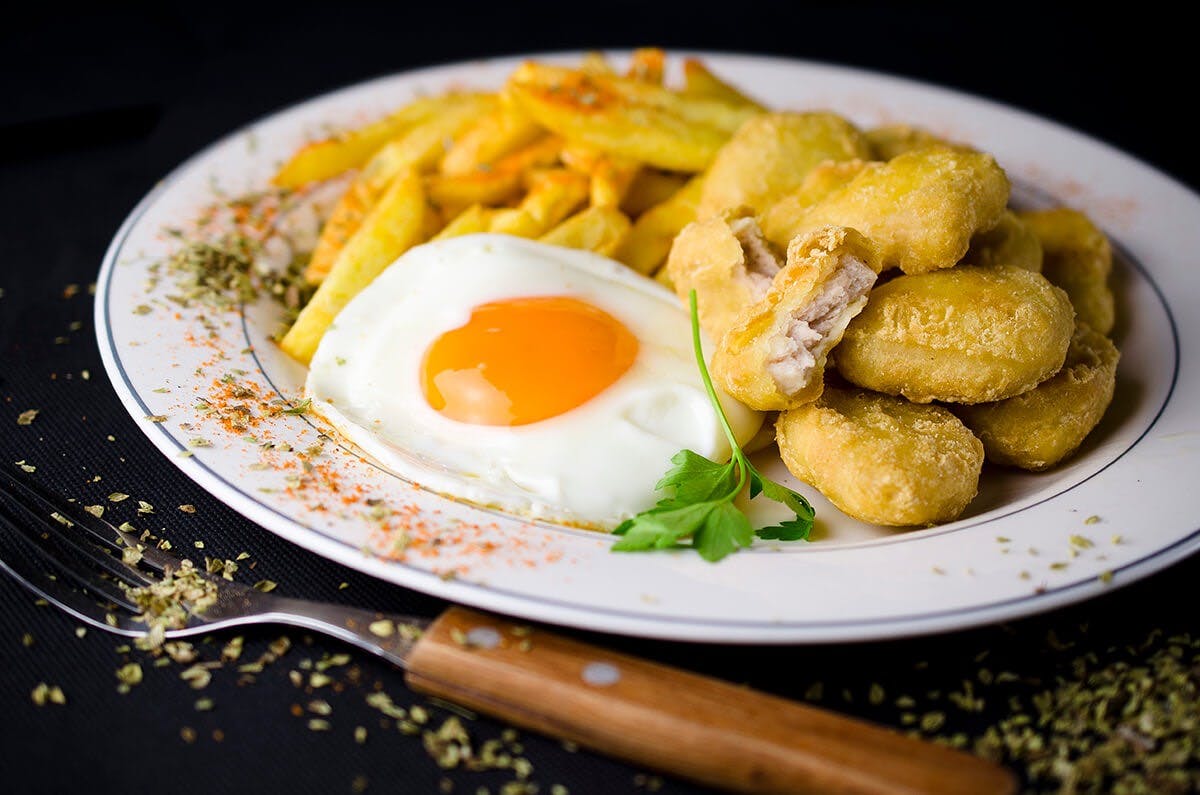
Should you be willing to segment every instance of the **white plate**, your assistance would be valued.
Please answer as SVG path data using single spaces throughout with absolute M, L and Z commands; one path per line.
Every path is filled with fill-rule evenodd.
M 520 60 L 509 58 L 443 66 L 370 81 L 280 112 L 222 140 L 178 168 L 139 204 L 114 238 L 98 280 L 97 321 L 104 364 L 124 404 L 159 449 L 197 483 L 256 523 L 314 552 L 390 581 L 455 601 L 536 620 L 633 635 L 707 641 L 778 643 L 873 639 L 948 630 L 1030 614 L 1092 597 L 1161 569 L 1200 548 L 1200 499 L 1195 484 L 1200 455 L 1200 282 L 1194 261 L 1200 245 L 1200 198 L 1153 168 L 1084 135 L 996 103 L 897 78 L 811 63 L 769 58 L 703 54 L 713 69 L 775 108 L 832 108 L 862 125 L 906 120 L 994 153 L 1014 180 L 1016 200 L 1035 204 L 1066 203 L 1088 212 L 1112 237 L 1120 255 L 1113 280 L 1119 296 L 1117 338 L 1122 355 L 1115 402 L 1080 454 L 1055 471 L 1038 475 L 987 471 L 984 490 L 962 519 L 949 525 L 907 533 L 884 532 L 847 519 L 808 488 L 817 508 L 820 540 L 806 545 L 762 545 L 711 566 L 693 553 L 612 555 L 609 537 L 518 520 L 454 503 L 398 479 L 330 442 L 306 475 L 300 453 L 320 440 L 306 416 L 260 417 L 250 433 L 294 449 L 266 449 L 194 409 L 198 401 L 221 392 L 220 376 L 233 371 L 265 399 L 299 396 L 304 373 L 268 341 L 278 309 L 265 300 L 239 314 L 181 310 L 165 298 L 174 290 L 169 278 L 147 291 L 148 267 L 172 248 L 162 228 L 183 225 L 213 200 L 213 187 L 234 195 L 264 186 L 281 160 L 323 125 L 375 117 L 416 95 L 456 86 L 497 87 Z M 403 525 L 413 540 L 399 561 L 364 552 L 390 549 Z M 255 415 L 269 413 L 257 399 L 242 399 Z M 212 446 L 188 448 L 194 438 L 205 438 Z M 577 56 L 558 54 L 546 59 L 573 62 Z

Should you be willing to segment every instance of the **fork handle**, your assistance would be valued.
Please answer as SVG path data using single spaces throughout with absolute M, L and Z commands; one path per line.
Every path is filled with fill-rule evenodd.
M 909 737 L 867 723 L 699 675 L 610 651 L 474 611 L 452 607 L 433 622 L 408 659 L 407 681 L 415 689 L 540 732 L 707 785 L 749 793 L 837 793 L 843 795 L 995 795 L 1014 793 L 1017 785 L 1009 771 L 977 757 Z

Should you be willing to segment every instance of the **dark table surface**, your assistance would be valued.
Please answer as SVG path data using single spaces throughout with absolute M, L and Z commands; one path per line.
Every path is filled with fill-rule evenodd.
M 276 7 L 203 3 L 128 3 L 103 11 L 56 6 L 7 14 L 0 32 L 0 462 L 4 468 L 21 459 L 37 465 L 36 479 L 67 495 L 90 499 L 119 490 L 159 505 L 195 504 L 197 511 L 164 519 L 168 538 L 203 538 L 214 556 L 251 551 L 255 578 L 276 579 L 285 593 L 433 616 L 442 606 L 437 600 L 377 581 L 314 556 L 248 523 L 188 480 L 158 454 L 117 401 L 99 362 L 87 289 L 95 275 L 108 240 L 137 200 L 182 159 L 230 130 L 294 101 L 371 76 L 436 62 L 512 52 L 650 44 L 778 54 L 858 65 L 958 87 L 1043 114 L 1124 148 L 1194 187 L 1200 184 L 1200 162 L 1191 129 L 1174 117 L 1190 59 L 1185 33 L 1149 12 L 1104 19 L 1043 4 L 947 11 L 880 5 L 739 4 L 723 10 L 665 4 L 508 4 L 378 8 L 299 3 Z M 78 635 L 76 623 L 0 576 L 0 789 L 17 792 L 453 792 L 500 791 L 514 771 L 441 770 L 422 745 L 364 702 L 365 694 L 381 688 L 399 705 L 425 704 L 389 666 L 323 638 L 290 631 L 291 651 L 249 681 L 226 665 L 201 693 L 180 680 L 178 664 L 164 667 L 99 630 Z M 640 654 L 906 729 L 973 740 L 1039 694 L 1086 680 L 1089 671 L 1117 660 L 1144 665 L 1173 644 L 1186 650 L 1200 629 L 1193 605 L 1200 560 L 1192 560 L 1099 599 L 1032 619 L 953 634 L 873 644 L 780 648 L 706 646 L 587 636 Z M 698 791 L 691 787 L 539 737 L 519 739 L 540 792 Z M 294 686 L 289 673 L 349 651 L 349 663 L 328 668 L 332 683 L 315 692 Z M 64 689 L 67 705 L 36 707 L 29 694 L 40 681 Z M 122 695 L 114 670 L 133 660 L 144 666 L 144 681 Z M 256 659 L 280 630 L 246 631 L 244 659 Z M 481 717 L 467 723 L 476 747 L 505 728 Z M 310 730 L 312 700 L 328 702 L 330 731 Z M 216 660 L 230 634 L 200 644 L 201 659 Z M 1015 673 L 1014 682 L 980 676 L 980 668 Z M 27 428 L 15 420 L 28 407 L 42 411 Z M 963 709 L 966 681 L 983 704 Z M 367 728 L 366 743 L 355 742 L 356 726 Z M 1195 668 L 1179 688 L 1196 688 Z M 434 726 L 450 713 L 434 705 Z M 200 698 L 212 699 L 211 711 L 194 708 Z M 1030 787 L 1056 789 L 1052 776 Z

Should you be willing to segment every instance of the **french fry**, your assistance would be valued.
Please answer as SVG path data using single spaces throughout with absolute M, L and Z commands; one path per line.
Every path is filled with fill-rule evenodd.
M 496 109 L 480 118 L 457 139 L 441 160 L 441 173 L 451 176 L 463 176 L 471 174 L 482 167 L 490 166 L 498 159 L 537 140 L 544 134 L 542 128 L 512 102 L 502 102 Z
M 653 275 L 654 280 L 673 292 L 675 292 L 674 283 L 670 275 L 669 270 L 665 265 L 658 268 Z
M 589 250 L 610 257 L 616 250 L 631 228 L 631 220 L 615 207 L 610 206 L 592 206 L 569 217 L 538 239 L 542 242 L 578 249 Z
M 510 77 L 507 90 L 537 122 L 572 142 L 588 144 L 600 150 L 665 169 L 692 172 L 703 170 L 735 129 L 758 110 L 708 98 L 682 96 L 664 88 L 624 78 L 596 76 L 580 71 L 527 62 Z
M 488 232 L 491 221 L 496 211 L 477 204 L 469 207 L 460 213 L 431 239 L 436 240 L 441 240 L 471 234 Z
M 737 106 L 748 106 L 764 112 L 765 108 L 716 76 L 699 59 L 687 58 L 683 64 L 685 87 L 683 93 L 686 95 L 719 99 Z
M 641 164 L 628 158 L 604 153 L 587 146 L 578 144 L 564 147 L 562 154 L 563 162 L 570 168 L 590 176 L 591 180 L 590 203 L 594 206 L 617 206 L 622 201 L 632 182 L 641 168 Z
M 614 76 L 615 72 L 604 53 L 597 51 L 589 51 L 584 55 L 579 68 L 586 73 L 598 76 Z
M 368 162 L 335 207 L 322 232 L 305 271 L 305 277 L 311 283 L 320 283 L 330 271 L 339 253 L 359 227 L 377 199 L 398 174 L 406 169 L 425 170 L 435 164 L 444 150 L 446 138 L 452 138 L 482 114 L 495 107 L 496 96 L 485 94 L 457 94 L 454 103 L 442 106 L 439 114 L 412 127 L 408 132 L 384 145 Z
M 703 184 L 703 178 L 698 176 L 692 179 L 672 197 L 641 215 L 615 253 L 615 258 L 642 274 L 651 274 L 667 259 L 674 237 L 689 223 L 695 219 Z
M 506 171 L 491 170 L 475 172 L 467 175 L 451 176 L 443 174 L 435 174 L 425 177 L 425 188 L 430 201 L 444 210 L 454 213 L 473 204 L 492 205 L 501 204 L 516 196 L 522 190 L 522 173 L 518 171 Z
M 459 103 L 459 95 L 449 94 L 444 96 L 419 98 L 384 118 L 362 127 L 344 132 L 329 138 L 308 144 L 295 153 L 273 178 L 274 185 L 285 188 L 295 188 L 310 182 L 331 178 L 363 164 L 382 146 L 445 109 Z
M 635 176 L 620 205 L 620 209 L 628 215 L 635 218 L 655 206 L 667 200 L 679 190 L 688 181 L 685 177 L 656 170 L 643 168 Z
M 306 365 L 316 350 L 320 340 L 339 311 L 398 256 L 423 239 L 429 211 L 419 175 L 413 170 L 396 177 L 340 252 L 329 273 L 280 343 L 281 348 L 291 357 Z
M 662 85 L 665 59 L 665 52 L 658 48 L 639 48 L 633 52 L 627 77 L 641 82 L 658 85 Z
M 589 180 L 586 176 L 567 169 L 551 169 L 531 174 L 529 191 L 516 208 L 497 211 L 488 231 L 528 238 L 538 238 L 561 221 L 586 200 L 589 190 Z

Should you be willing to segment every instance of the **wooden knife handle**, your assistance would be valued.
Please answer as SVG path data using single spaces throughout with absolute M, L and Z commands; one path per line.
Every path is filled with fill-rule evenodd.
M 407 681 L 413 688 L 533 730 L 686 779 L 738 792 L 879 795 L 996 795 L 1016 792 L 1016 781 L 1009 771 L 979 758 L 856 720 L 728 683 L 599 648 L 486 614 L 453 606 L 433 623 L 410 656 Z

